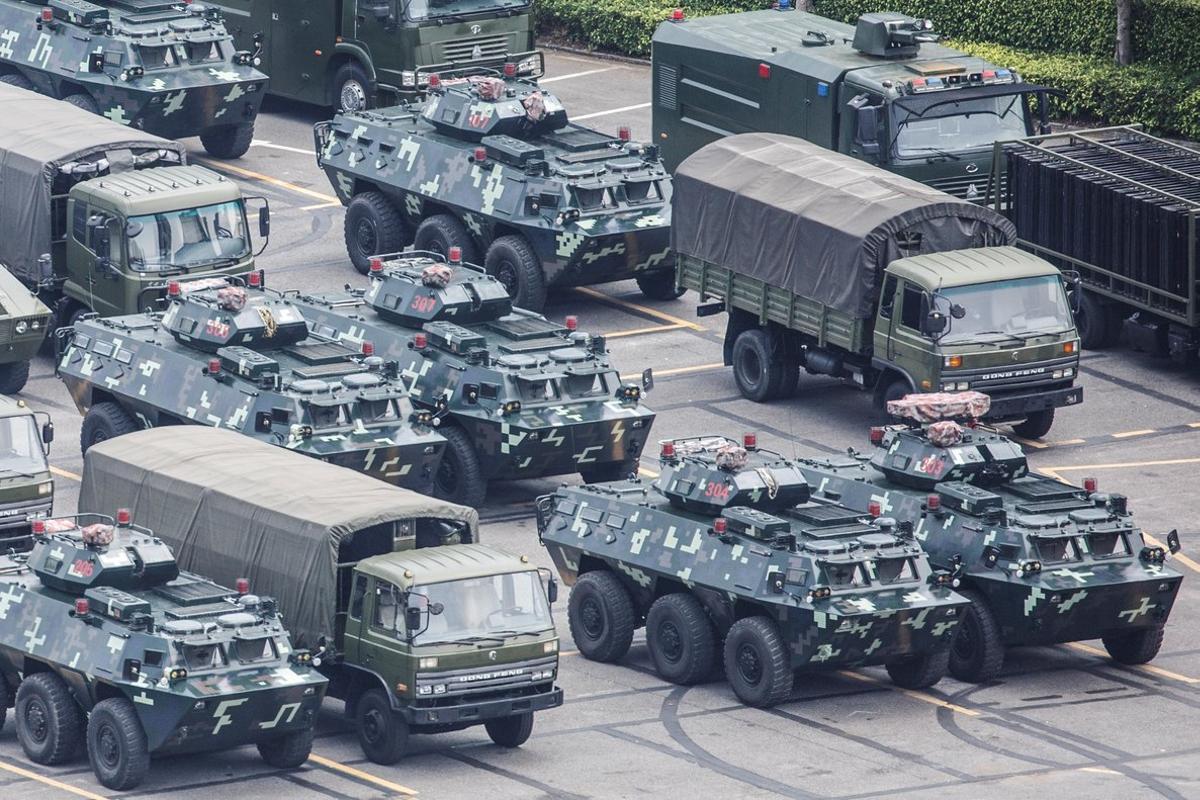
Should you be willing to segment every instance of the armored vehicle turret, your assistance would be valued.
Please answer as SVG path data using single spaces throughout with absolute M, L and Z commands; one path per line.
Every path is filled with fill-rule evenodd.
M 138 786 L 147 773 L 151 755 L 214 751 L 254 743 L 267 763 L 282 768 L 296 768 L 307 759 L 312 743 L 312 727 L 326 688 L 326 679 L 312 668 L 309 652 L 293 649 L 273 599 L 252 595 L 244 581 L 234 591 L 179 569 L 170 548 L 150 531 L 132 524 L 128 510 L 119 510 L 115 518 L 94 514 L 34 521 L 34 546 L 28 554 L 0 557 L 3 609 L 0 625 L 0 710 L 13 705 L 18 740 L 29 759 L 41 764 L 61 764 L 85 746 L 97 780 L 114 791 Z
M 299 297 L 295 302 L 317 332 L 357 350 L 366 347 L 385 359 L 397 362 L 415 407 L 439 414 L 439 431 L 449 442 L 433 485 L 436 495 L 471 507 L 483 503 L 488 480 L 530 478 L 577 472 L 588 482 L 616 480 L 633 473 L 655 416 L 641 402 L 643 391 L 653 380 L 648 370 L 640 384 L 624 382 L 609 361 L 603 337 L 580 332 L 573 317 L 563 327 L 534 313 L 514 308 L 501 282 L 477 268 L 461 263 L 446 263 L 432 253 L 375 260 L 367 289 Z
M 756 446 L 756 437 L 748 434 L 742 444 L 720 437 L 663 441 L 660 477 L 651 484 L 638 479 L 592 486 L 564 487 L 538 500 L 539 533 L 565 582 L 574 585 L 569 604 L 569 621 L 575 643 L 588 659 L 616 662 L 628 651 L 634 629 L 644 620 L 647 644 L 657 671 L 667 680 L 686 685 L 707 678 L 720 657 L 736 696 L 748 705 L 771 706 L 790 697 L 794 670 L 883 664 L 896 684 L 907 687 L 930 687 L 945 673 L 951 636 L 966 602 L 952 590 L 950 573 L 934 570 L 908 529 L 824 499 L 816 499 L 798 463 Z
M 664 300 L 677 297 L 672 266 L 668 258 L 671 183 L 654 147 L 630 142 L 627 128 L 617 138 L 570 123 L 560 100 L 530 80 L 476 73 L 465 77 L 431 77 L 428 97 L 420 103 L 340 115 L 315 127 L 318 160 L 346 208 L 345 236 L 350 259 L 365 274 L 372 256 L 399 251 L 407 245 L 444 254 L 458 246 L 465 262 L 481 264 L 503 283 L 517 306 L 540 312 L 548 287 L 593 284 L 635 277 L 646 295 Z
M 84 417 L 80 448 L 141 428 L 174 424 L 203 424 L 230 429 L 418 491 L 428 492 L 446 441 L 432 429 L 432 413 L 413 410 L 396 363 L 311 332 L 301 309 L 284 297 L 241 285 L 237 279 L 212 279 L 170 284 L 165 312 L 98 319 L 85 318 L 60 334 L 58 371 Z M 261 274 L 253 273 L 253 284 L 261 285 Z
M 950 662 L 951 673 L 965 681 L 986 681 L 999 674 L 1006 648 L 1101 638 L 1112 659 L 1125 664 L 1146 663 L 1156 656 L 1182 576 L 1165 562 L 1180 547 L 1174 530 L 1166 536 L 1167 549 L 1145 535 L 1133 522 L 1125 495 L 1099 492 L 1095 479 L 1085 479 L 1083 488 L 1032 473 L 1018 444 L 973 422 L 988 411 L 988 396 L 975 392 L 913 395 L 888 404 L 889 412 L 906 420 L 907 424 L 870 430 L 874 454 L 800 461 L 800 468 L 811 484 L 820 488 L 815 497 L 876 515 L 885 515 L 910 528 L 936 567 L 953 572 L 971 604 L 956 634 Z

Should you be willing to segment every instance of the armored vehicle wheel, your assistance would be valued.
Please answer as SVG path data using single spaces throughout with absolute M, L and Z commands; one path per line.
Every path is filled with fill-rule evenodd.
M 634 605 L 629 593 L 613 574 L 603 571 L 592 571 L 581 575 L 571 593 L 568 606 L 568 620 L 572 636 L 581 653 L 588 659 L 603 662 L 615 662 L 624 656 L 629 649 L 636 624 Z
M 30 80 L 20 73 L 8 73 L 0 76 L 0 82 L 5 84 L 32 91 L 34 90 L 34 85 Z
M 584 482 L 588 484 L 613 482 L 627 479 L 636 469 L 636 464 L 629 462 L 622 461 L 620 462 L 612 462 L 580 470 L 580 475 Z
M 83 741 L 84 721 L 82 712 L 62 679 L 51 672 L 39 672 L 25 678 L 18 688 L 15 707 L 15 715 L 17 737 L 26 755 L 35 763 L 51 765 L 64 763 L 77 753 Z
M 118 791 L 131 789 L 142 783 L 149 769 L 150 761 L 146 735 L 131 702 L 124 698 L 111 698 L 97 703 L 87 721 L 87 748 L 89 760 L 98 781 L 108 788 Z
M 257 743 L 257 748 L 263 761 L 270 766 L 281 769 L 293 769 L 297 768 L 306 762 L 312 750 L 314 732 L 311 727 L 303 730 L 293 732 L 283 736 Z
M 767 331 L 757 328 L 739 333 L 733 344 L 732 357 L 734 376 L 739 390 L 744 397 L 756 402 L 763 402 L 777 398 L 786 382 L 783 362 L 773 356 L 770 336 Z
M 408 242 L 407 227 L 401 214 L 387 197 L 380 192 L 368 191 L 355 196 L 347 207 L 344 224 L 344 236 L 348 254 L 355 268 L 362 274 L 369 274 L 370 257 L 381 254 L 400 252 Z
M 1080 292 L 1079 308 L 1075 315 L 1075 322 L 1080 338 L 1080 343 L 1083 348 L 1091 350 L 1101 350 L 1115 345 L 1120 338 L 1121 326 L 1121 316 L 1119 307 L 1104 301 L 1094 293 L 1081 289 L 1075 289 Z
M 254 123 L 224 126 L 210 129 L 200 134 L 199 138 L 208 153 L 215 157 L 223 159 L 234 159 L 239 158 L 247 152 L 253 139 L 254 129 Z
M 948 671 L 949 653 L 948 649 L 937 652 L 916 656 L 909 656 L 890 662 L 885 665 L 890 678 L 898 686 L 909 689 L 921 689 L 931 687 L 943 678 Z
M 526 742 L 532 733 L 534 720 L 532 712 L 485 721 L 485 728 L 489 736 L 495 744 L 509 748 L 519 747 Z
M 434 477 L 434 493 L 437 498 L 472 507 L 482 506 L 487 491 L 487 483 L 483 476 L 482 469 L 474 444 L 469 436 L 460 428 L 450 425 L 438 429 L 447 441 L 447 445 Z
M 1046 435 L 1052 427 L 1055 416 L 1055 408 L 1049 408 L 1029 415 L 1023 422 L 1013 425 L 1013 430 L 1018 436 L 1028 439 L 1039 439 Z
M 999 628 L 985 598 L 977 592 L 960 588 L 958 592 L 970 601 L 955 630 L 950 650 L 949 671 L 957 679 L 965 682 L 980 683 L 991 680 L 999 674 L 1004 661 L 1004 648 Z
M 333 98 L 335 110 L 346 112 L 354 112 L 369 109 L 375 106 L 375 99 L 370 89 L 371 84 L 370 79 L 363 68 L 354 60 L 342 65 L 335 74 L 333 82 Z
M 94 405 L 86 414 L 81 429 L 81 452 L 85 453 L 93 445 L 138 430 L 139 426 L 132 416 L 117 404 L 110 402 L 102 402 Z
M 727 633 L 724 646 L 724 660 L 726 676 L 736 696 L 746 705 L 763 708 L 772 707 L 788 699 L 793 689 L 793 674 L 789 661 L 788 653 L 776 624 L 764 615 L 744 618 L 736 622 Z
M 382 689 L 376 688 L 365 692 L 358 702 L 356 719 L 359 741 L 364 754 L 373 762 L 384 765 L 394 764 L 404 756 L 407 748 L 409 729 L 403 718 L 393 711 L 387 697 Z
M 23 389 L 27 382 L 30 370 L 30 364 L 29 360 L 24 360 L 0 365 L 0 393 L 9 395 L 18 393 Z
M 10 686 L 6 678 L 0 673 L 0 730 L 2 730 L 6 720 L 8 709 L 11 704 L 13 699 Z
M 506 288 L 515 306 L 540 313 L 545 305 L 547 291 L 544 271 L 541 262 L 527 241 L 521 235 L 508 235 L 497 238 L 488 249 L 484 264 L 486 271 L 496 277 Z
M 1104 646 L 1115 662 L 1128 665 L 1135 665 L 1147 663 L 1155 658 L 1162 644 L 1164 633 L 1162 625 L 1135 631 L 1107 636 L 1102 639 Z
M 706 679 L 712 672 L 717 656 L 717 641 L 714 628 L 703 606 L 694 596 L 684 593 L 672 593 L 658 598 L 649 609 L 646 620 L 647 644 L 657 671 L 665 680 L 681 685 L 691 685 Z
M 98 114 L 99 110 L 95 100 L 89 95 L 82 93 L 76 93 L 63 98 L 64 102 L 68 103 L 91 113 Z
M 456 218 L 449 214 L 439 214 L 425 218 L 416 229 L 413 245 L 414 249 L 434 252 L 444 257 L 448 256 L 450 247 L 460 247 L 463 261 L 470 264 L 478 264 L 479 258 L 476 246 L 465 226 Z
M 676 288 L 674 270 L 659 270 L 636 278 L 637 285 L 644 296 L 651 300 L 667 301 L 676 299 L 682 295 L 686 290 L 682 288 Z

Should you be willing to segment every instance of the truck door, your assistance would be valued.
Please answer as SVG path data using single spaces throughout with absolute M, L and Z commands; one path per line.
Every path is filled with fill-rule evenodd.
M 360 663 L 360 645 L 363 632 L 364 607 L 366 603 L 368 583 L 368 576 L 354 572 L 352 586 L 344 612 L 340 611 L 337 617 L 337 626 L 340 633 L 340 647 L 348 663 Z
M 372 580 L 373 585 L 368 591 L 368 607 L 364 609 L 366 618 L 362 621 L 359 657 L 359 661 L 364 667 L 377 673 L 391 686 L 400 677 L 408 647 L 405 641 L 405 594 L 391 583 L 376 578 Z
M 267 50 L 264 60 L 270 79 L 269 91 L 274 94 L 320 104 L 326 103 L 329 78 L 328 69 L 338 35 L 337 4 L 334 0 L 306 0 L 302 3 L 291 0 L 271 0 L 270 27 L 266 32 Z
M 922 323 L 929 311 L 928 293 L 921 287 L 906 280 L 898 280 L 892 275 L 884 282 L 896 281 L 898 287 L 895 296 L 892 324 L 892 336 L 888 346 L 889 360 L 913 379 L 915 391 L 936 391 L 939 387 L 934 387 L 932 381 L 937 372 L 937 365 L 931 363 L 932 353 L 932 342 L 922 331 Z
M 91 207 L 77 200 L 73 206 L 70 236 L 72 240 L 67 246 L 67 294 L 103 316 L 109 316 L 126 313 L 124 306 L 124 237 L 120 219 L 109 212 Z

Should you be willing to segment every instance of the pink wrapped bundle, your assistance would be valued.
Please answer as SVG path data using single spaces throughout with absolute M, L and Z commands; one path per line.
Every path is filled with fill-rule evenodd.
M 453 271 L 451 267 L 443 264 L 434 264 L 425 267 L 421 273 L 421 280 L 423 285 L 432 288 L 444 288 L 449 285 L 453 276 Z
M 927 436 L 929 441 L 937 447 L 951 447 L 962 441 L 963 435 L 963 429 L 958 423 L 951 420 L 943 420 L 930 424 L 927 429 Z
M 730 443 L 718 448 L 715 455 L 715 461 L 718 468 L 726 471 L 733 472 L 743 468 L 748 460 L 748 452 L 742 446 Z
M 100 523 L 96 523 L 83 528 L 81 532 L 81 538 L 85 544 L 93 546 L 104 546 L 109 544 L 113 541 L 114 533 L 112 526 Z
M 888 401 L 887 412 L 891 415 L 921 423 L 929 423 L 941 420 L 960 418 L 978 419 L 985 415 L 990 408 L 990 398 L 985 394 L 974 391 L 951 393 L 928 393 L 907 395 L 900 400 Z
M 236 313 L 240 311 L 245 307 L 247 295 L 246 290 L 242 287 L 225 286 L 227 287 L 219 289 L 217 293 L 218 305 L 220 309 Z

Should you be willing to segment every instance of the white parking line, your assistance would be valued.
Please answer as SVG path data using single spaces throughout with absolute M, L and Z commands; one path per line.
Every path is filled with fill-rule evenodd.
M 642 109 L 650 107 L 651 102 L 646 102 L 639 104 L 586 114 L 574 116 L 570 119 L 576 121 L 625 112 Z
M 538 80 L 538 84 L 543 84 L 572 79 L 607 72 L 616 69 L 616 67 L 605 67 L 577 72 L 548 78 L 542 78 Z
M 314 157 L 315 153 L 311 150 L 283 145 L 273 143 L 267 140 L 252 140 L 251 145 L 254 146 L 280 150 Z

